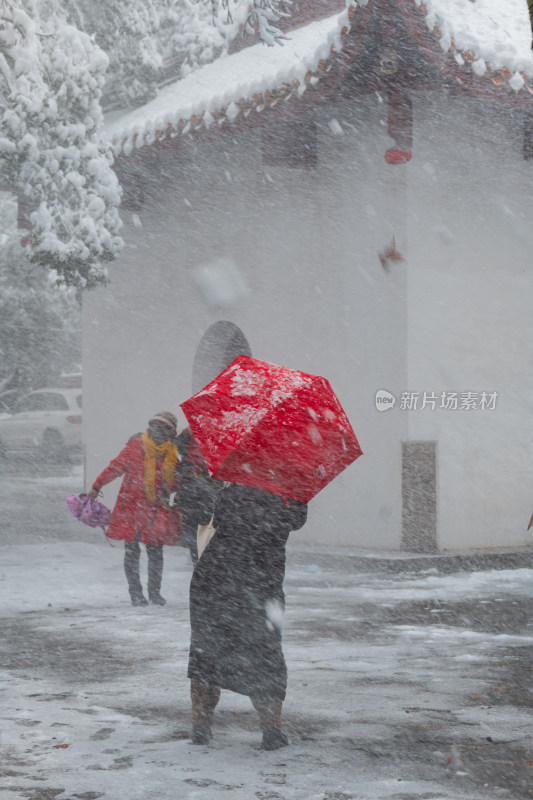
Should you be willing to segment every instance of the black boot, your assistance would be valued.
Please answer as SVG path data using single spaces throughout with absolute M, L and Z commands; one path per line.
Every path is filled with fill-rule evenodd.
M 142 593 L 139 595 L 133 595 L 131 599 L 131 602 L 132 606 L 146 606 L 148 605 L 148 601 L 144 596 Z
M 272 728 L 263 732 L 263 735 L 261 747 L 262 750 L 271 751 L 287 746 L 289 743 L 288 737 L 277 728 Z
M 193 725 L 192 730 L 192 744 L 199 745 L 207 745 L 213 737 L 213 735 L 210 727 L 208 726 Z
M 166 605 L 167 600 L 160 595 L 160 594 L 155 595 L 150 593 L 149 598 L 149 602 L 152 604 L 159 605 L 157 606 L 162 606 Z
M 280 731 L 281 724 L 282 706 L 282 702 L 278 700 L 268 700 L 251 696 L 250 698 L 253 705 L 259 715 L 261 727 L 263 734 L 261 749 L 269 751 L 276 750 L 289 744 L 287 736 Z

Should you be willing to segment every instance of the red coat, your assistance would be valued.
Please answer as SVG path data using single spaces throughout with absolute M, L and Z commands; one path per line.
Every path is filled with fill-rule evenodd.
M 178 510 L 167 511 L 150 502 L 146 496 L 144 481 L 144 467 L 145 455 L 141 437 L 136 437 L 129 442 L 118 455 L 102 472 L 92 485 L 98 490 L 118 477 L 125 475 L 113 510 L 107 534 L 112 539 L 133 541 L 139 531 L 143 543 L 158 545 L 177 545 L 181 526 Z M 157 498 L 161 497 L 163 487 L 161 475 L 162 460 L 156 461 L 155 494 Z M 177 489 L 177 478 L 176 485 L 170 487 L 172 492 Z

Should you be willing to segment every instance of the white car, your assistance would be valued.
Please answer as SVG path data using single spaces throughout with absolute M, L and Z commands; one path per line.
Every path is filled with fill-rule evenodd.
M 38 450 L 45 458 L 58 459 L 68 456 L 70 452 L 81 452 L 82 394 L 81 389 L 47 387 L 32 392 L 19 399 L 9 412 L 0 414 L 0 457 L 7 457 L 10 453 L 21 454 Z

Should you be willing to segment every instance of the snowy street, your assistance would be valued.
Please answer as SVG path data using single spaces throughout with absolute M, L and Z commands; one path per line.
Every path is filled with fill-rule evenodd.
M 225 691 L 215 717 L 214 740 L 209 746 L 192 746 L 189 737 L 189 701 L 186 671 L 189 637 L 187 598 L 191 567 L 186 549 L 166 547 L 163 592 L 169 602 L 166 607 L 131 608 L 122 568 L 123 547 L 110 547 L 100 533 L 84 527 L 69 516 L 64 500 L 69 491 L 80 491 L 81 470 L 77 466 L 59 477 L 3 476 L 0 494 L 5 523 L 0 546 L 1 670 L 1 726 L 0 797 L 4 800 L 92 800 L 96 798 L 227 800 L 368 800 L 372 798 L 451 800 L 505 797 L 519 800 L 533 796 L 533 567 L 533 552 L 522 553 L 516 569 L 498 569 L 497 559 L 475 572 L 450 571 L 447 556 L 425 557 L 365 557 L 352 551 L 319 552 L 305 546 L 305 530 L 293 535 L 288 555 L 284 647 L 289 670 L 289 688 L 283 716 L 291 747 L 268 754 L 259 750 L 260 732 L 249 699 Z M 32 496 L 41 513 L 25 510 Z

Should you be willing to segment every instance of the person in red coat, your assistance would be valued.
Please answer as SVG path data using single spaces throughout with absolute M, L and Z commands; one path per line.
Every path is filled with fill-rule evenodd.
M 109 539 L 125 540 L 125 552 L 124 565 L 132 606 L 145 606 L 149 603 L 162 606 L 167 602 L 160 594 L 163 568 L 163 546 L 177 544 L 176 516 L 169 508 L 169 496 L 177 488 L 176 467 L 179 461 L 178 450 L 175 441 L 177 430 L 177 418 L 171 411 L 163 411 L 156 414 L 149 420 L 146 432 L 132 438 L 95 480 L 89 493 L 91 497 L 96 497 L 104 486 L 120 476 L 124 476 L 107 532 Z M 140 542 L 145 543 L 148 559 L 148 601 L 144 595 L 139 572 Z

